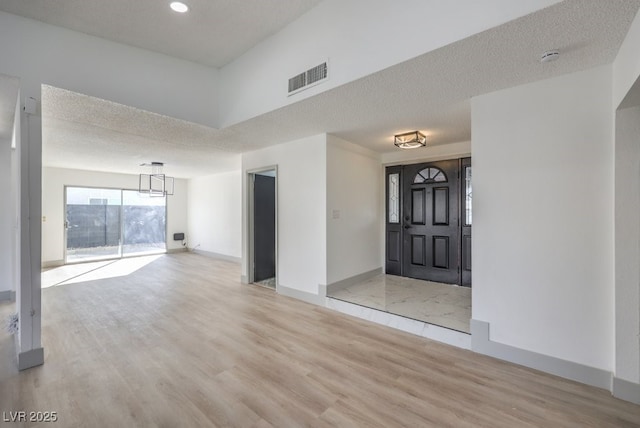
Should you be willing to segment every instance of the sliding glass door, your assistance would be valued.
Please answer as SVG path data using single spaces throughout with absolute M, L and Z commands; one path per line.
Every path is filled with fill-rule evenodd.
M 142 195 L 136 191 L 123 190 L 123 209 L 122 214 L 123 228 L 122 251 L 124 256 L 129 255 L 133 255 L 152 254 L 166 251 L 166 197 L 150 197 L 146 195 Z
M 138 192 L 129 190 L 77 187 L 66 187 L 65 195 L 66 199 L 66 262 L 77 262 L 91 260 L 110 259 L 133 255 L 160 253 L 166 251 L 166 197 L 155 197 L 141 196 Z
M 121 190 L 109 189 L 66 187 L 66 262 L 114 258 L 121 256 L 120 247 L 121 224 L 120 219 L 122 200 Z

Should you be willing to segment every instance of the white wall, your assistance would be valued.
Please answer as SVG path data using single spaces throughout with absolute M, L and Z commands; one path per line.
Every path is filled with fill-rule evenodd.
M 239 258 L 242 253 L 241 243 L 242 217 L 242 172 L 238 170 L 189 180 L 188 185 L 188 232 L 187 240 L 189 248 L 196 248 L 203 251 Z
M 18 117 L 17 105 L 19 90 L 19 80 L 5 76 L 0 76 L 0 129 L 0 182 L 7 184 L 15 183 L 15 151 L 12 147 L 17 131 L 16 112 Z M 0 293 L 15 290 L 15 256 L 16 252 L 15 243 L 15 209 L 17 195 L 13 188 L 9 189 L 5 187 L 6 193 L 3 199 L 3 203 L 0 209 L 0 240 L 3 244 L 0 248 Z
M 381 267 L 381 245 L 380 234 L 382 218 L 382 168 L 378 154 L 333 136 L 322 134 L 317 136 L 282 144 L 243 155 L 243 275 L 248 275 L 247 258 L 247 202 L 246 185 L 247 171 L 265 167 L 277 166 L 277 195 L 278 285 L 291 289 L 315 295 L 319 292 L 318 286 L 339 281 Z
M 9 199 L 10 195 L 6 195 L 6 198 L 0 211 L 0 242 L 4 243 L 0 248 L 0 293 L 13 289 L 13 258 L 14 250 L 13 246 L 8 244 L 12 241 L 12 235 L 14 234 L 13 221 L 13 205 Z M 10 183 L 12 179 L 12 158 L 11 139 L 7 140 L 0 138 L 0 182 L 6 183 Z
M 615 377 L 636 384 L 640 383 L 640 268 L 637 263 L 640 258 L 640 223 L 638 215 L 640 208 L 640 106 L 640 13 L 635 18 L 613 64 L 613 106 L 620 108 L 622 102 L 627 108 L 616 111 L 615 162 L 615 359 Z
M 613 370 L 614 325 L 613 302 L 613 155 L 612 71 L 610 65 L 480 96 L 472 100 L 472 144 L 474 176 L 473 275 L 473 319 L 490 323 L 491 340 L 523 349 L 609 371 Z
M 382 267 L 380 256 L 382 246 L 380 235 L 383 213 L 380 208 L 384 190 L 382 179 L 383 175 L 379 154 L 370 151 L 334 136 L 327 135 L 327 184 L 326 225 L 327 233 L 327 283 L 329 284 Z
M 616 289 L 615 298 L 616 312 L 616 368 L 615 373 L 617 377 L 631 382 L 640 383 L 640 267 L 638 263 L 640 259 L 640 191 L 640 106 L 617 111 L 616 119 L 615 168 L 616 189 L 615 196 L 615 267 Z
M 65 185 L 84 187 L 97 187 L 131 189 L 138 189 L 138 175 L 132 175 L 54 168 L 43 168 L 42 217 L 47 219 L 42 224 L 42 263 L 61 262 L 64 258 L 64 212 L 64 189 Z M 181 241 L 172 241 L 173 233 L 182 232 L 187 233 L 187 215 L 188 193 L 186 180 L 175 179 L 174 195 L 167 196 L 167 249 L 178 249 L 183 247 Z
M 486 0 L 481 2 L 470 0 L 447 2 L 436 0 L 404 0 L 400 1 L 366 0 L 325 0 L 301 17 L 220 70 L 222 79 L 220 125 L 227 126 L 267 112 L 357 79 L 519 17 L 558 2 L 558 0 Z M 329 81 L 287 98 L 287 79 L 321 63 L 329 58 Z
M 218 126 L 218 78 L 216 70 L 185 61 L 108 41 L 5 13 L 0 12 L 0 58 L 0 73 L 20 77 L 22 99 L 30 97 L 40 100 L 43 83 L 209 126 Z M 39 110 L 35 115 L 21 114 L 21 137 L 19 144 L 21 178 L 17 186 L 20 203 L 20 287 L 16 290 L 20 319 L 20 332 L 17 351 L 19 368 L 24 368 L 41 363 L 43 359 L 41 344 L 41 290 L 40 285 L 42 191 L 41 162 L 42 144 Z
M 426 162 L 467 157 L 471 156 L 471 141 L 463 141 L 461 142 L 432 146 L 427 145 L 426 147 L 417 149 L 405 150 L 400 149 L 382 154 L 381 159 L 383 164 L 388 165 L 393 165 Z
M 20 77 L 27 95 L 40 99 L 40 84 L 47 84 L 154 112 L 214 127 L 218 125 L 218 74 L 217 70 L 186 61 L 79 33 L 6 13 L 0 11 L 0 58 L 0 72 Z
M 248 276 L 247 222 L 247 171 L 268 166 L 277 166 L 277 285 L 314 295 L 318 295 L 318 286 L 326 283 L 326 133 L 282 144 L 242 155 L 242 261 L 242 276 Z
M 20 112 L 21 108 L 19 90 L 16 102 L 16 107 L 14 119 L 14 126 L 12 138 L 11 165 L 11 181 L 10 179 L 11 192 L 9 208 L 12 216 L 12 227 L 11 248 L 13 252 L 11 256 L 12 264 L 12 274 L 13 282 L 11 288 L 15 293 L 20 283 L 20 270 L 21 261 L 19 255 L 21 250 L 20 233 L 20 178 L 21 174 L 20 157 L 19 142 L 21 138 L 21 116 Z

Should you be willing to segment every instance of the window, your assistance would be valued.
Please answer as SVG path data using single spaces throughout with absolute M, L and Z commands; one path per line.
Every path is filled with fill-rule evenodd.
M 389 223 L 399 223 L 400 216 L 399 212 L 399 173 L 393 173 L 388 176 L 389 183 L 388 184 L 388 218 Z
M 471 226 L 472 224 L 472 167 L 468 166 L 464 168 L 464 178 L 465 200 L 465 225 Z
M 448 182 L 447 178 L 444 172 L 438 168 L 432 167 L 427 167 L 417 173 L 414 179 L 413 184 L 419 184 L 439 182 Z

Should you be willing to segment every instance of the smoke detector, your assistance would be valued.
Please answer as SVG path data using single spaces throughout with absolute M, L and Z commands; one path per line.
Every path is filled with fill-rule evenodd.
M 541 55 L 540 62 L 545 63 L 554 61 L 558 59 L 559 57 L 559 51 L 557 50 L 550 50 L 546 51 Z

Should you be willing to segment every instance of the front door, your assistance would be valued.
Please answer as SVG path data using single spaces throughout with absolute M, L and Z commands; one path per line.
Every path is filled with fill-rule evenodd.
M 386 168 L 386 273 L 431 281 L 471 286 L 471 165 L 469 158 L 401 166 L 394 166 Z M 464 174 L 464 180 L 460 179 L 461 170 Z
M 447 283 L 459 283 L 459 220 L 458 193 L 459 189 L 458 174 L 458 159 L 431 163 L 405 166 L 403 176 L 403 217 L 402 226 L 404 230 L 403 237 L 403 275 L 409 277 Z

